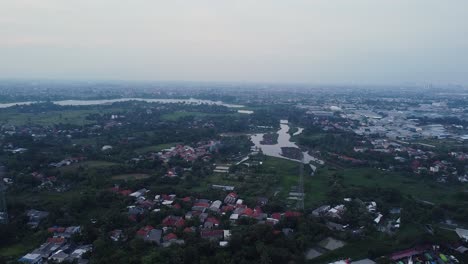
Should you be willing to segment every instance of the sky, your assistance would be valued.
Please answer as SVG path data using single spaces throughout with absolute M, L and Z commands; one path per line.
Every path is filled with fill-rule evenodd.
M 226 0 L 0 0 L 0 78 L 147 80 L 263 82 L 293 82 L 323 84 L 391 84 L 414 83 L 468 84 L 468 1 L 462 0 Z

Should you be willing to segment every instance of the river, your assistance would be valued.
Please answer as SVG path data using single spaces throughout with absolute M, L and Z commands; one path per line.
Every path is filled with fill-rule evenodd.
M 280 125 L 280 130 L 277 131 L 278 135 L 278 143 L 273 145 L 264 145 L 259 142 L 263 140 L 263 133 L 257 134 L 252 135 L 250 139 L 254 143 L 257 148 L 261 148 L 263 153 L 268 156 L 271 156 L 300 162 L 300 160 L 292 159 L 284 156 L 280 154 L 282 153 L 281 147 L 289 147 L 300 148 L 294 142 L 290 141 L 291 135 L 288 133 L 290 128 L 287 120 L 281 120 Z M 312 156 L 307 152 L 303 152 L 304 159 L 303 160 L 304 164 L 307 164 L 312 161 L 319 164 L 323 164 L 324 162 Z M 294 135 L 298 135 L 303 132 L 303 128 L 299 128 L 297 132 L 294 133 Z
M 143 101 L 151 103 L 181 103 L 198 105 L 202 104 L 217 105 L 225 106 L 231 108 L 241 108 L 245 106 L 241 105 L 231 104 L 224 103 L 220 101 L 204 100 L 191 98 L 189 99 L 156 99 L 134 98 L 121 98 L 117 99 L 91 100 L 67 100 L 53 101 L 54 104 L 65 106 L 75 106 L 96 105 L 111 104 L 116 102 L 137 101 Z M 38 102 L 30 101 L 28 102 L 2 103 L 0 103 L 0 108 L 6 108 L 11 107 L 17 105 L 31 105 L 29 104 L 40 103 Z

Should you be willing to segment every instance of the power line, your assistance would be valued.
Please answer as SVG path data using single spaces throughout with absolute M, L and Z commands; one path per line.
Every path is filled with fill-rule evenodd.
M 3 178 L 5 174 L 5 167 L 1 165 L 0 166 L 0 224 L 4 224 L 8 223 L 8 217 L 6 199 L 6 186 L 4 185 Z

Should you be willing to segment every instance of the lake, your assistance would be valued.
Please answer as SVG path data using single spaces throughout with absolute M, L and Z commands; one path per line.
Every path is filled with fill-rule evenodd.
M 290 128 L 287 120 L 280 120 L 280 130 L 277 131 L 278 135 L 278 143 L 273 145 L 264 145 L 260 143 L 262 141 L 264 133 L 255 134 L 251 136 L 251 140 L 255 145 L 258 148 L 262 149 L 263 154 L 270 156 L 291 160 L 300 162 L 300 160 L 292 159 L 284 156 L 280 154 L 282 153 L 281 147 L 287 147 L 300 148 L 294 142 L 290 141 L 291 135 L 288 133 Z M 324 162 L 312 156 L 307 152 L 303 152 L 304 159 L 303 160 L 304 163 L 307 164 L 312 161 L 322 165 Z M 303 132 L 303 128 L 299 128 L 297 132 L 294 133 L 294 135 L 298 135 Z
M 199 105 L 204 104 L 225 106 L 231 108 L 240 108 L 244 107 L 243 105 L 229 104 L 220 101 L 204 100 L 191 98 L 189 99 L 156 99 L 134 98 L 121 98 L 117 99 L 93 100 L 67 100 L 53 101 L 54 104 L 65 106 L 74 106 L 97 105 L 110 104 L 118 102 L 135 101 L 142 101 L 152 103 L 181 103 Z M 17 105 L 28 105 L 40 102 L 37 102 L 30 101 L 28 102 L 4 103 L 0 103 L 0 108 L 6 108 L 11 107 Z

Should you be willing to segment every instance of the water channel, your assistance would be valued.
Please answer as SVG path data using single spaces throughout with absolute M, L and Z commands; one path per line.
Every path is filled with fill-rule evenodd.
M 299 160 L 288 158 L 282 155 L 282 147 L 288 147 L 299 148 L 296 143 L 291 141 L 291 136 L 289 133 L 290 127 L 287 120 L 281 120 L 280 125 L 280 130 L 277 131 L 278 136 L 278 140 L 277 144 L 271 145 L 264 145 L 260 143 L 263 138 L 264 133 L 255 134 L 251 136 L 251 140 L 257 148 L 260 148 L 265 155 L 270 156 L 301 162 Z M 308 165 L 311 161 L 320 164 L 324 162 L 314 157 L 307 152 L 303 152 L 303 162 Z M 293 135 L 297 135 L 302 134 L 303 128 L 299 128 Z

